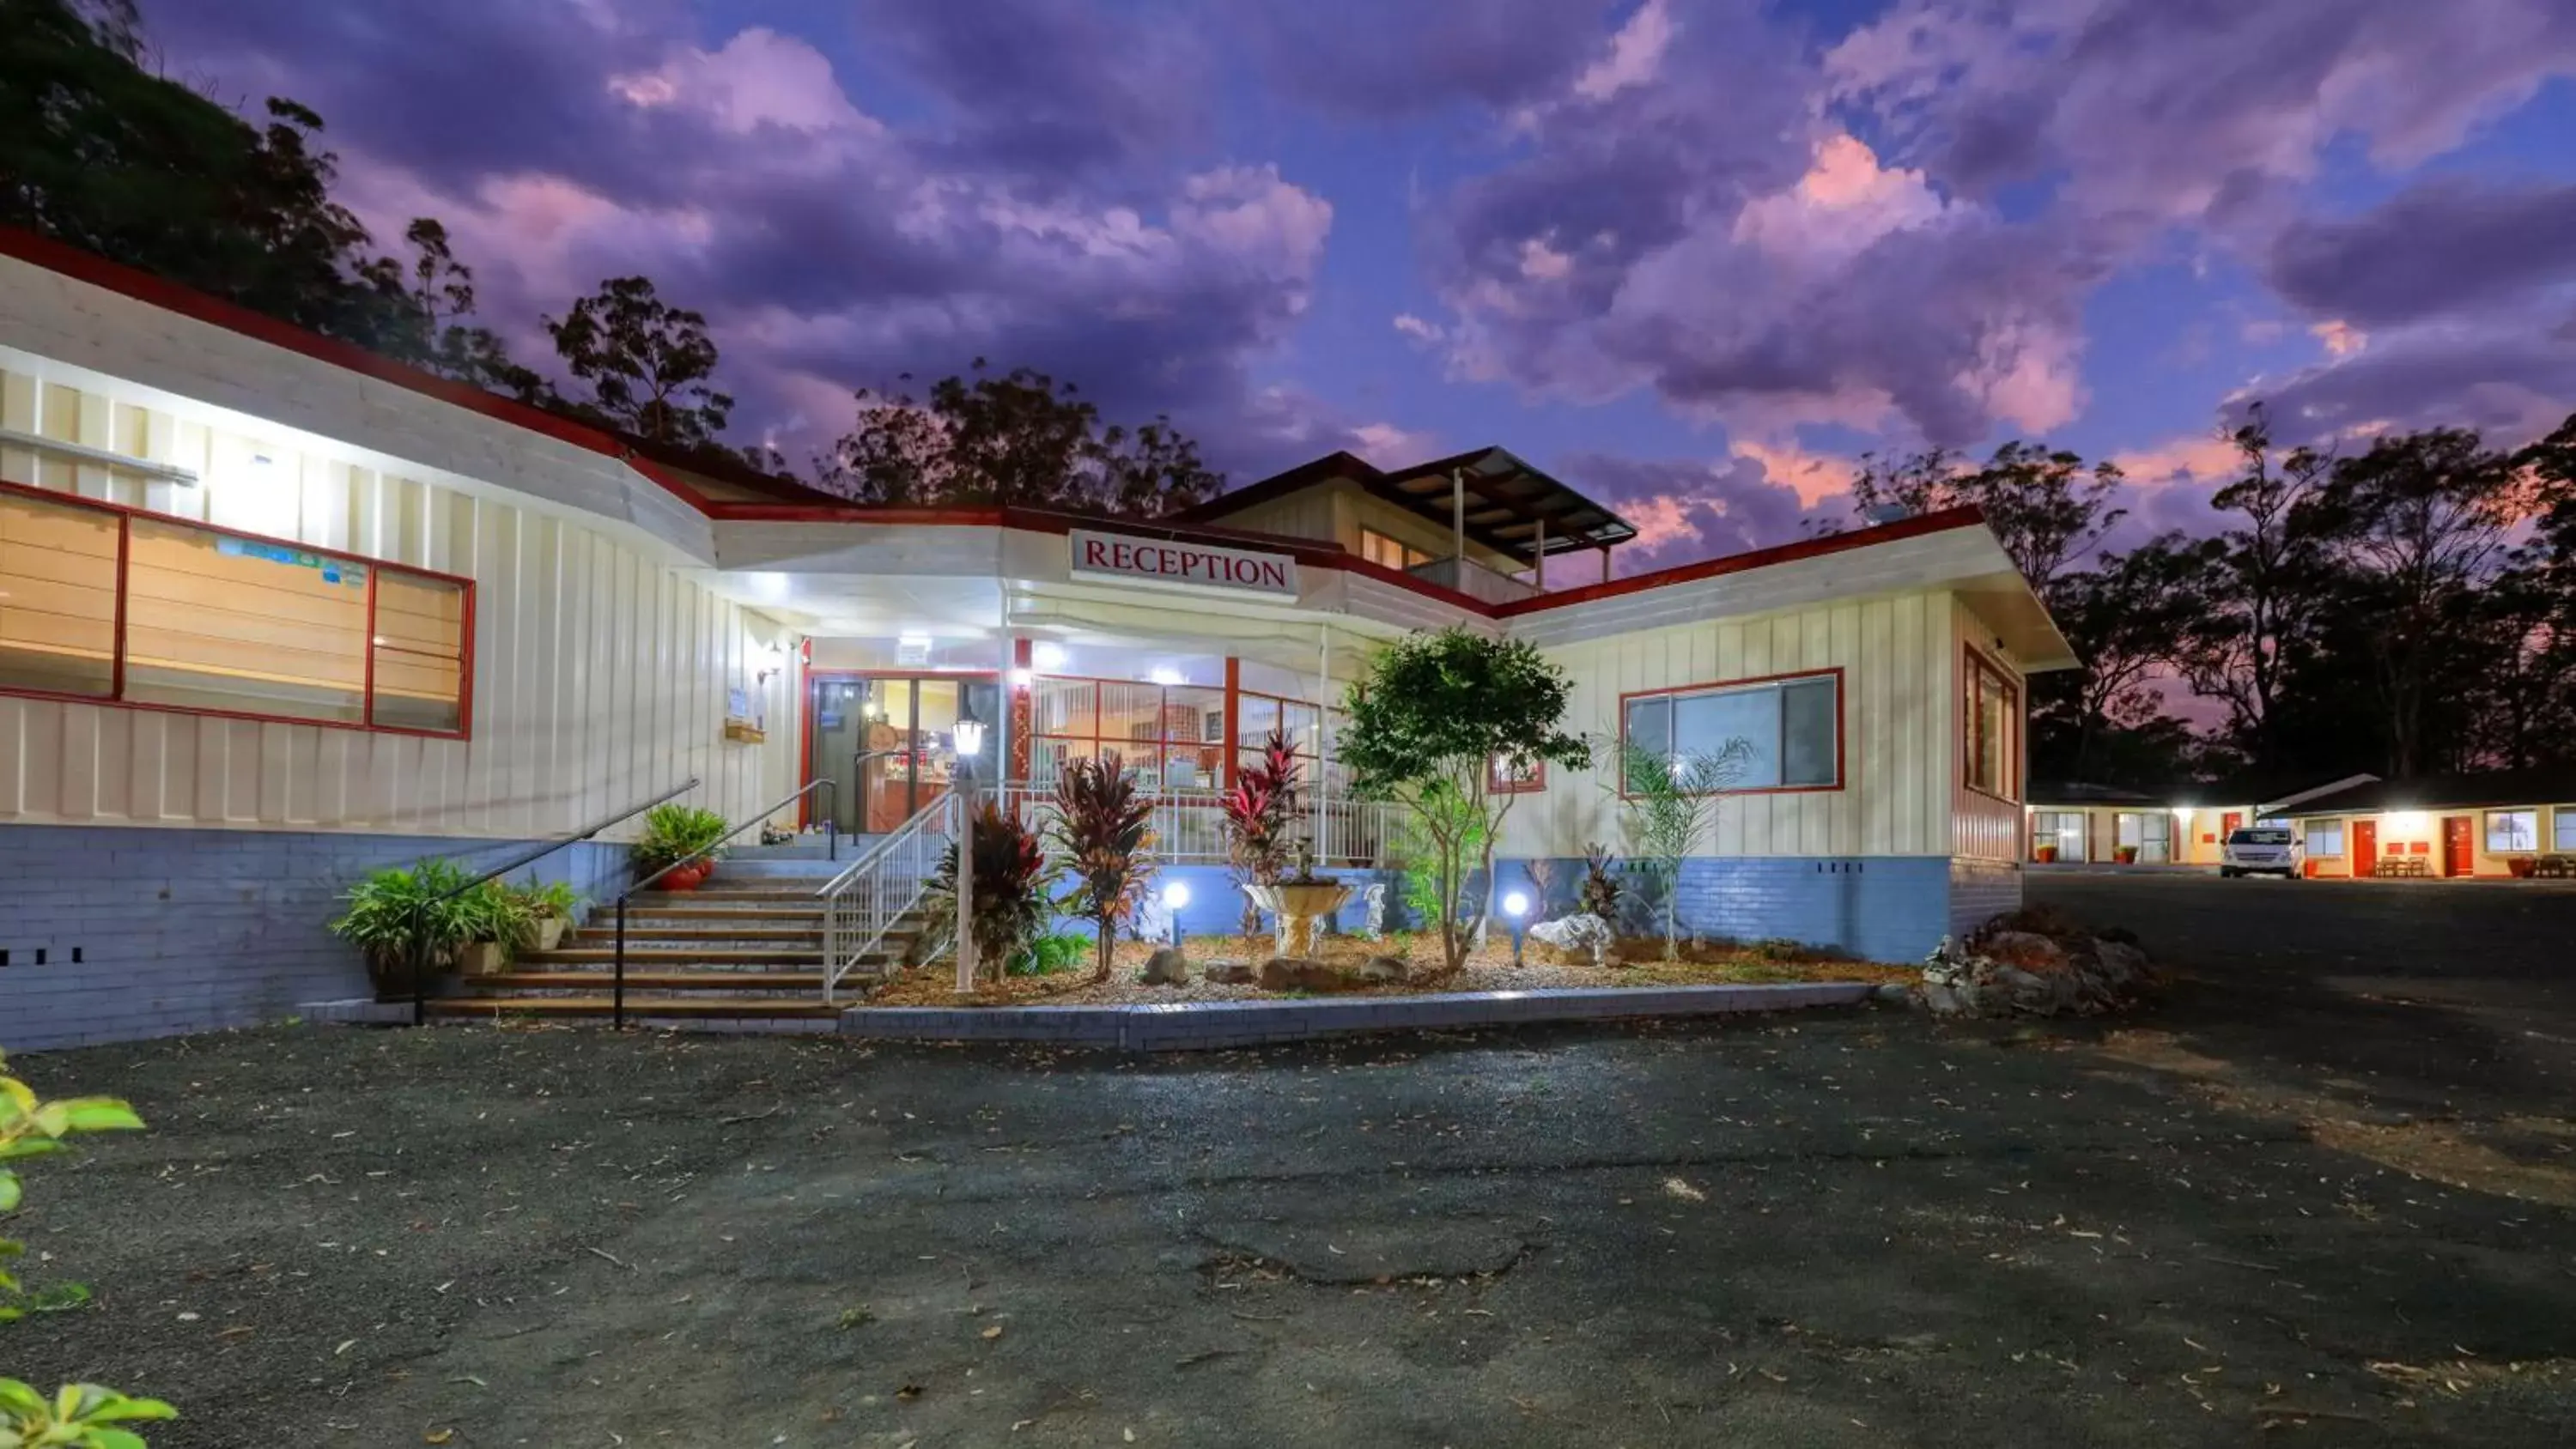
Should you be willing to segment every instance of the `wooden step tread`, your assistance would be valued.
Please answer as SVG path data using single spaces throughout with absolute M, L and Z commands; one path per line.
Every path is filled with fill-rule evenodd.
M 841 1007 L 826 1007 L 818 1000 L 807 1001 L 640 995 L 629 991 L 625 1009 L 628 1017 L 755 1018 L 823 1018 L 837 1015 Z M 485 1018 L 531 1016 L 578 1017 L 605 1017 L 614 1013 L 613 997 L 602 994 L 558 997 L 435 998 L 425 1004 L 428 1015 L 449 1018 Z
M 820 922 L 806 925 L 752 925 L 730 926 L 696 922 L 683 927 L 663 924 L 642 925 L 630 917 L 627 927 L 630 950 L 640 940 L 651 944 L 702 941 L 819 941 L 825 933 Z M 615 929 L 613 921 L 604 927 L 594 926 L 565 939 L 567 943 L 614 945 Z
M 628 968 L 705 963 L 794 965 L 819 965 L 822 955 L 819 946 L 811 949 L 788 949 L 769 947 L 661 946 L 639 941 L 630 933 L 625 956 Z M 612 945 L 563 947 L 552 951 L 524 951 L 516 957 L 517 964 L 532 966 L 599 964 L 614 963 L 618 953 Z
M 804 990 L 820 992 L 823 977 L 820 971 L 630 971 L 625 974 L 629 992 L 648 991 L 736 990 L 741 991 Z M 463 995 L 480 996 L 516 990 L 563 990 L 606 991 L 613 987 L 615 976 L 612 971 L 513 971 L 470 979 Z

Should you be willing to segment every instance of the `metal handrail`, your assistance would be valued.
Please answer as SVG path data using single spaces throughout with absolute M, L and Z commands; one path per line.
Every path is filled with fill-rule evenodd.
M 828 776 L 810 782 L 770 806 L 754 812 L 741 823 L 689 855 L 669 862 L 619 895 L 615 902 L 615 943 L 612 994 L 612 1029 L 623 1030 L 624 1022 L 627 905 L 630 898 L 657 883 L 673 871 L 708 856 L 739 835 L 766 822 L 772 816 L 817 790 L 823 790 L 827 819 L 836 819 L 836 781 Z M 834 843 L 830 848 L 836 857 L 837 830 L 832 828 Z
M 428 910 L 568 846 L 588 840 L 612 827 L 696 788 L 703 782 L 695 776 L 687 782 L 599 821 L 580 832 L 557 839 L 474 878 L 466 884 L 413 907 L 413 1026 L 421 1025 L 425 1017 L 426 983 L 425 914 Z
M 845 962 L 853 962 L 880 944 L 894 921 L 918 899 L 923 887 L 917 881 L 904 900 L 893 903 L 872 898 L 873 930 L 864 922 L 856 929 L 868 933 L 850 951 L 843 953 L 841 917 L 848 896 L 875 868 L 901 851 L 915 848 L 928 833 L 932 820 L 958 808 L 958 795 L 951 789 L 925 805 L 815 893 L 824 910 L 824 962 L 822 994 L 825 1006 L 833 1004 L 835 987 L 849 969 Z M 930 872 L 925 868 L 921 880 L 926 881 Z

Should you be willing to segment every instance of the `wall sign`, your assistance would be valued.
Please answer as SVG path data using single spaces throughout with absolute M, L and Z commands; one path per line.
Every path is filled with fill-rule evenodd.
M 1071 576 L 1125 582 L 1144 582 L 1293 598 L 1299 593 L 1296 561 L 1291 555 L 1229 548 L 1182 541 L 1141 538 L 1076 529 L 1070 532 Z

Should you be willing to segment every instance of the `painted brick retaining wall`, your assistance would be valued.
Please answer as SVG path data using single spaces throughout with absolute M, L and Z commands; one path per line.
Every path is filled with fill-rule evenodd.
M 1958 859 L 1951 862 L 1947 934 L 1961 937 L 1998 915 L 2020 908 L 2023 901 L 2024 872 L 2018 863 Z
M 1782 939 L 1839 949 L 1866 959 L 1899 962 L 1926 955 L 1940 938 L 1955 907 L 1951 863 L 1944 857 L 1704 857 L 1684 860 L 1679 881 L 1679 921 L 1684 933 L 1749 940 Z M 1584 873 L 1583 860 L 1555 860 L 1556 896 L 1550 915 L 1571 909 L 1571 898 Z M 1506 889 L 1529 888 L 1526 861 L 1498 862 Z M 1630 929 L 1659 931 L 1661 919 L 1641 897 L 1632 897 L 1638 915 L 1627 923 Z
M 248 1025 L 292 1015 L 300 1002 L 367 995 L 368 983 L 357 952 L 327 932 L 345 891 L 370 870 L 437 855 L 493 865 L 531 842 L 308 832 L 6 825 L 0 836 L 0 1048 L 34 1050 Z M 568 881 L 587 895 L 612 894 L 626 873 L 625 846 L 584 842 L 557 853 L 538 866 L 539 879 Z

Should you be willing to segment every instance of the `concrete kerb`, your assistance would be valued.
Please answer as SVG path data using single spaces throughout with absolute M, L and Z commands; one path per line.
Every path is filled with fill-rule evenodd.
M 1014 1041 L 1139 1051 L 1208 1050 L 1352 1034 L 1566 1021 L 1684 1017 L 1862 1004 L 1874 990 L 1868 982 L 1829 982 L 1804 984 L 1586 988 L 1369 997 L 1088 1006 L 975 1007 L 851 1007 L 838 1018 L 840 1035 L 859 1038 L 956 1042 Z

